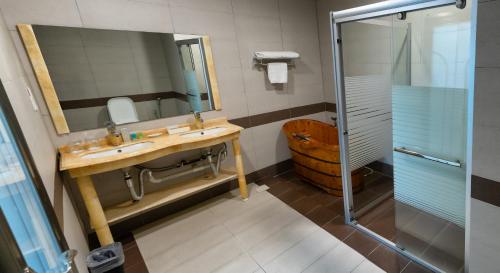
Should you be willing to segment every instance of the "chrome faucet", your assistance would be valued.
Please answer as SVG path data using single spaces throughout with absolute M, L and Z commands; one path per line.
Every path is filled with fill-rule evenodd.
M 203 118 L 201 116 L 201 112 L 197 111 L 196 111 L 193 112 L 194 118 L 194 125 L 195 129 L 203 129 Z
M 109 121 L 105 123 L 107 130 L 108 134 L 113 134 L 117 132 L 116 125 L 117 124 L 112 121 Z

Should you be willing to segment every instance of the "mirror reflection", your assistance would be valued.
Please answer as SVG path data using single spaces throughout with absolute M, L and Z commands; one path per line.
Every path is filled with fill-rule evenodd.
M 131 123 L 188 114 L 192 112 L 200 112 L 214 110 L 214 103 L 205 51 L 211 49 L 204 45 L 206 41 L 203 36 L 195 35 L 92 29 L 34 25 L 33 29 L 47 67 L 70 131 L 76 131 L 100 128 L 110 121 L 119 124 Z

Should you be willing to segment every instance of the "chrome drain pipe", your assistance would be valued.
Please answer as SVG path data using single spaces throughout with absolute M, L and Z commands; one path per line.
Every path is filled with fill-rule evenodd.
M 133 179 L 129 172 L 130 171 L 130 167 L 126 167 L 128 168 L 123 168 L 122 171 L 124 175 L 124 180 L 129 190 L 131 196 L 134 201 L 138 201 L 142 199 L 144 195 L 144 184 L 142 180 L 139 180 L 139 185 L 140 191 L 138 195 L 135 189 Z
M 179 172 L 169 175 L 165 177 L 159 178 L 154 177 L 153 173 L 154 172 L 148 169 L 144 169 L 140 171 L 139 176 L 140 183 L 143 183 L 145 174 L 149 182 L 156 184 L 163 183 L 183 176 L 189 174 L 196 172 L 204 171 L 210 167 L 209 165 L 203 165 L 201 166 L 197 166 L 190 169 Z
M 139 174 L 139 180 L 141 185 L 143 184 L 146 178 L 150 182 L 156 184 L 162 183 L 173 180 L 192 173 L 204 171 L 210 169 L 213 175 L 215 176 L 219 175 L 221 162 L 227 157 L 227 147 L 224 143 L 224 145 L 217 153 L 217 158 L 215 164 L 211 151 L 209 151 L 206 157 L 208 164 L 204 164 L 200 166 L 195 165 L 190 169 L 178 172 L 161 178 L 157 178 L 153 175 L 153 171 L 147 168 L 142 169 Z M 185 166 L 182 162 L 176 166 L 179 168 Z M 196 162 L 191 164 L 197 164 Z

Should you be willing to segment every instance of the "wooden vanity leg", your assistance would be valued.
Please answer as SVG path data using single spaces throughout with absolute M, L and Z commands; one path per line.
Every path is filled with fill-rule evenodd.
M 92 180 L 90 176 L 77 177 L 77 183 L 84 202 L 89 215 L 90 221 L 92 226 L 95 230 L 99 241 L 101 246 L 105 246 L 114 242 L 111 232 L 104 213 L 103 209 L 99 200 Z
M 248 198 L 248 193 L 246 180 L 244 170 L 240 144 L 238 138 L 232 140 L 232 143 L 235 160 L 238 178 L 239 187 L 241 198 L 242 196 L 243 200 L 247 200 Z

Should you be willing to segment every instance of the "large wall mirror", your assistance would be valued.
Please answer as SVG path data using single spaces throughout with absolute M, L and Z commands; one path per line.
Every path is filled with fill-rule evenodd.
M 28 54 L 57 132 L 61 134 L 104 127 L 109 121 L 119 124 L 131 123 L 213 110 L 220 110 L 220 103 L 215 72 L 208 36 L 167 33 L 159 33 L 35 25 L 18 25 L 18 29 Z

